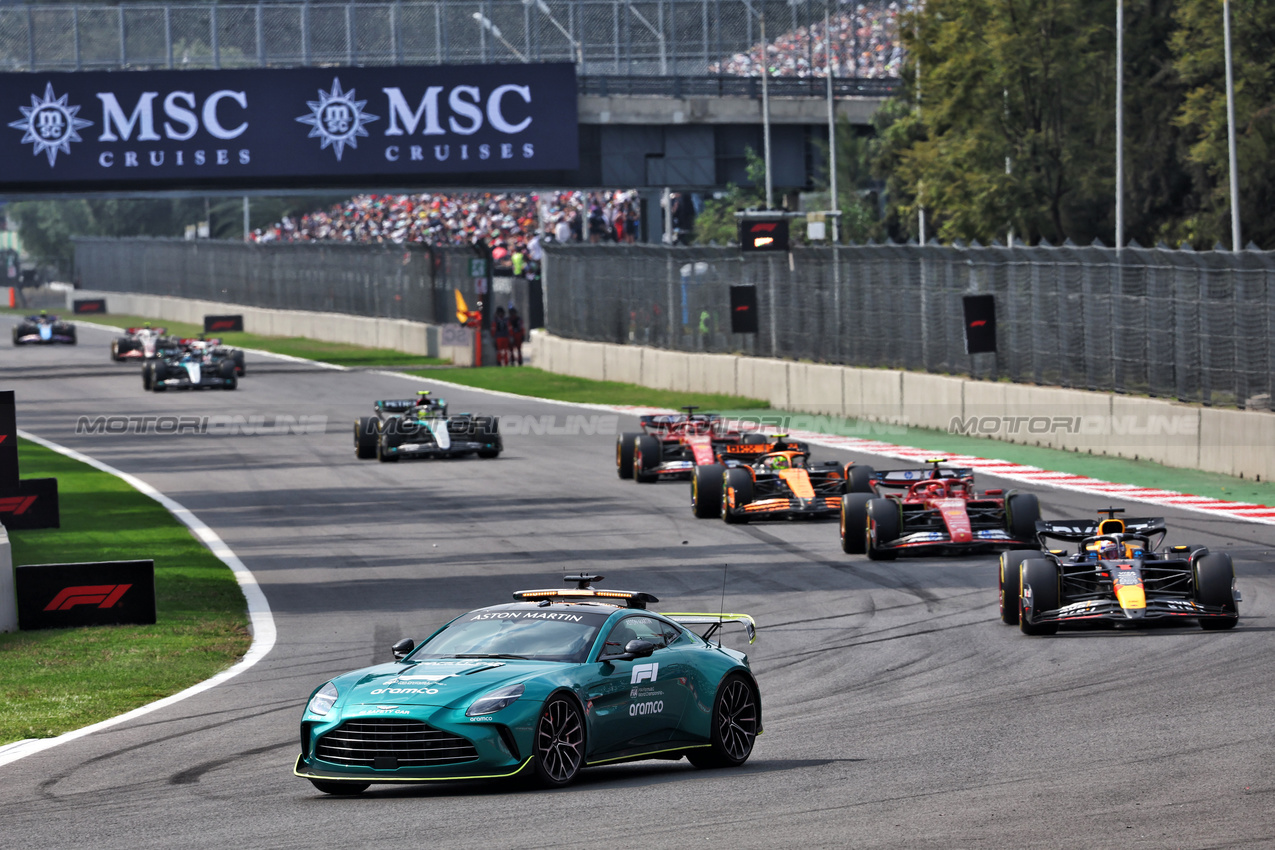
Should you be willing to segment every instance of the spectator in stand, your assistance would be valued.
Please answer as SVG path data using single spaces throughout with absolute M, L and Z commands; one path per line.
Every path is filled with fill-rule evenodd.
M 521 348 L 525 339 L 525 329 L 516 307 L 511 305 L 508 314 L 508 324 L 510 336 L 510 366 L 515 357 L 519 366 L 523 366 L 523 357 Z

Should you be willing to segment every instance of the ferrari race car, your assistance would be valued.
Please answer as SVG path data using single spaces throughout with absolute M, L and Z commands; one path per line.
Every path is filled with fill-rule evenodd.
M 816 465 L 811 463 L 808 447 L 802 443 L 788 440 L 782 435 L 776 435 L 773 442 L 732 445 L 719 452 L 716 463 L 697 466 L 693 469 L 691 494 L 692 512 L 698 518 L 720 517 L 728 523 L 745 523 L 755 519 L 831 518 L 837 514 L 841 498 L 854 483 L 852 464 L 842 468 L 835 460 Z
M 696 466 L 717 463 L 717 452 L 729 446 L 748 443 L 764 443 L 767 439 L 760 433 L 742 432 L 732 427 L 715 414 L 695 414 L 696 406 L 687 406 L 685 414 L 640 416 L 641 433 L 627 432 L 618 435 L 616 447 L 617 473 L 621 479 L 633 479 L 642 484 L 669 479 L 687 479 Z
M 212 346 L 205 346 L 167 352 L 157 359 L 145 361 L 142 368 L 143 388 L 155 392 L 162 392 L 172 389 L 216 389 L 233 390 L 237 388 L 238 376 L 235 362 L 224 351 Z
M 151 327 L 149 323 L 142 327 L 128 328 L 124 335 L 113 339 L 110 346 L 112 361 L 135 360 L 150 360 L 174 353 L 180 346 L 178 341 L 166 336 L 167 329 L 163 327 Z
M 1037 497 L 1033 494 L 993 489 L 978 493 L 974 488 L 973 469 L 942 467 L 943 458 L 926 460 L 932 468 L 878 471 L 866 466 L 851 467 L 855 485 L 840 501 L 840 530 L 842 550 L 849 554 L 864 554 L 875 560 L 893 560 L 900 552 L 925 553 L 997 549 L 1035 548 L 1036 523 L 1040 515 Z M 881 494 L 885 489 L 897 489 L 905 492 Z
M 475 610 L 455 618 L 417 646 L 408 638 L 393 645 L 394 661 L 336 676 L 313 691 L 301 717 L 301 751 L 293 771 L 327 794 L 358 794 L 374 783 L 413 783 L 522 776 L 551 787 L 569 784 L 583 767 L 643 759 L 688 760 L 697 767 L 742 766 L 762 729 L 759 689 L 745 654 L 707 639 L 726 623 L 742 623 L 755 638 L 753 619 L 745 615 L 661 615 L 645 609 L 659 600 L 646 593 L 594 589 L 598 576 L 571 576 L 575 588 L 515 592 L 515 602 Z M 709 624 L 703 637 L 685 627 L 690 624 Z
M 27 316 L 13 328 L 13 342 L 14 346 L 33 344 L 41 345 L 56 344 L 74 345 L 78 343 L 74 324 L 62 321 L 55 315 L 50 315 L 44 310 L 38 315 Z
M 1061 625 L 1098 622 L 1138 625 L 1149 621 L 1194 618 L 1204 630 L 1230 630 L 1238 623 L 1241 596 L 1236 586 L 1232 558 L 1227 552 L 1212 553 L 1200 544 L 1170 546 L 1157 551 L 1168 531 L 1162 518 L 1119 519 L 1120 509 L 1109 508 L 1100 511 L 1106 518 L 1036 522 L 1040 545 L 1050 538 L 1079 544 L 1073 554 L 1062 548 L 1030 552 L 1016 551 L 1000 555 L 1000 615 L 1003 623 L 1017 625 L 1027 635 L 1055 634 Z
M 481 458 L 496 458 L 504 448 L 497 418 L 466 413 L 448 416 L 446 400 L 433 398 L 429 391 L 419 391 L 416 399 L 375 401 L 374 406 L 376 417 L 359 417 L 355 424 L 354 441 L 356 457 L 360 459 L 376 458 L 383 462 L 395 462 L 402 458 L 424 458 L 457 457 L 474 454 Z

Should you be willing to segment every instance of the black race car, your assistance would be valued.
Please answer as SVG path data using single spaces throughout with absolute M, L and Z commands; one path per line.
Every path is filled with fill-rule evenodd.
M 1027 552 L 1021 550 L 1002 553 L 1000 561 L 1000 615 L 1003 623 L 1016 624 L 1028 635 L 1055 634 L 1061 625 L 1103 621 L 1135 626 L 1154 620 L 1195 619 L 1203 630 L 1232 629 L 1238 622 L 1241 597 L 1235 586 L 1234 562 L 1227 552 L 1212 553 L 1200 544 L 1172 546 L 1157 550 L 1168 531 L 1162 518 L 1118 519 L 1119 509 L 1110 508 L 1100 511 L 1106 518 L 1037 522 L 1038 538 L 1043 547 L 1047 538 L 1078 543 L 1075 553 L 1062 549 Z
M 146 361 L 142 368 L 143 388 L 155 392 L 186 389 L 216 389 L 233 390 L 237 388 L 238 378 L 235 361 L 210 347 L 183 350 L 167 351 L 159 358 Z
M 358 459 L 376 458 L 383 462 L 395 462 L 402 458 L 437 458 L 458 457 L 474 454 L 481 458 L 496 458 L 504 448 L 497 418 L 466 413 L 448 416 L 446 400 L 434 398 L 429 391 L 419 391 L 417 399 L 383 400 L 374 402 L 375 417 L 359 417 L 355 424 L 354 435 L 355 454 Z
M 15 346 L 32 344 L 41 345 L 62 344 L 77 345 L 76 327 L 72 324 L 61 320 L 55 315 L 50 315 L 44 310 L 38 315 L 31 315 L 26 317 L 13 328 L 13 342 Z

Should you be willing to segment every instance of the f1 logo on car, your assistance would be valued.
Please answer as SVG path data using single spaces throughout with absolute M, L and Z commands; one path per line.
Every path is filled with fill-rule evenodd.
M 659 663 L 635 664 L 632 669 L 631 680 L 631 684 L 637 684 L 645 681 L 649 681 L 653 682 L 657 680 Z
M 4 514 L 23 515 L 36 501 L 38 496 L 34 495 L 18 496 L 0 498 L 0 514 Z
M 44 609 L 46 611 L 64 611 L 80 605 L 95 605 L 99 608 L 108 609 L 114 607 L 127 590 L 131 588 L 131 584 L 113 585 L 76 586 L 62 589 Z

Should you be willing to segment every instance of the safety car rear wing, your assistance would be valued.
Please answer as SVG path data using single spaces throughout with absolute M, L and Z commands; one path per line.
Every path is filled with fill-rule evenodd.
M 700 635 L 705 641 L 709 640 L 721 629 L 728 624 L 742 624 L 748 637 L 750 645 L 756 641 L 756 624 L 754 618 L 748 614 L 725 613 L 720 614 L 710 613 L 664 613 L 664 616 L 682 625 L 706 625 L 710 626 Z

